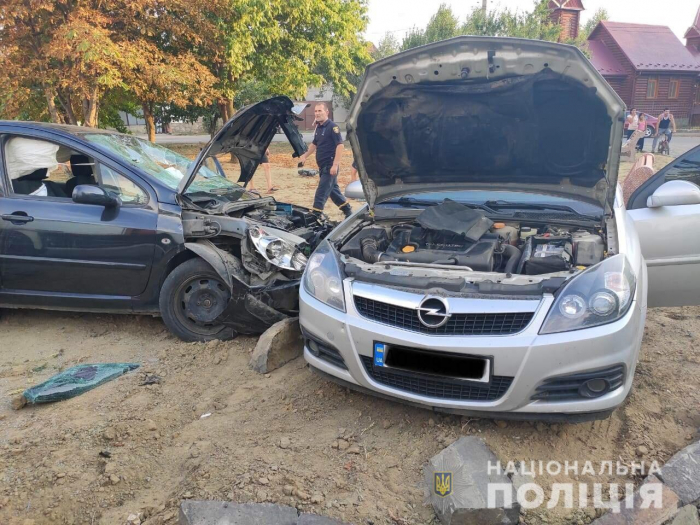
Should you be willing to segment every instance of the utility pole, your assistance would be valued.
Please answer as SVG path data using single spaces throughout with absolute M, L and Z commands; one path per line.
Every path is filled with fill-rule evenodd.
M 488 0 L 482 0 L 482 9 L 484 14 L 486 14 L 487 10 L 487 8 Z

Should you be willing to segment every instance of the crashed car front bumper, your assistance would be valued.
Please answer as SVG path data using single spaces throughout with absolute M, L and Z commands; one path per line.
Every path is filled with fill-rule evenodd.
M 600 419 L 624 401 L 630 390 L 641 342 L 646 309 L 636 299 L 629 311 L 622 319 L 606 325 L 564 333 L 540 335 L 539 330 L 554 299 L 551 295 L 543 297 L 529 325 L 517 334 L 492 336 L 436 336 L 410 331 L 380 323 L 362 316 L 354 305 L 351 279 L 344 282 L 347 312 L 343 312 L 327 306 L 308 294 L 302 287 L 300 291 L 300 323 L 305 336 L 305 358 L 312 367 L 348 385 L 384 397 L 441 411 L 516 419 L 575 419 L 577 415 L 583 419 Z M 375 342 L 412 348 L 428 352 L 441 352 L 487 358 L 492 363 L 491 377 L 485 385 L 466 380 L 456 386 L 454 379 L 418 373 L 389 376 L 390 370 L 374 370 L 373 355 Z M 622 384 L 596 398 L 580 397 L 557 401 L 538 398 L 542 385 L 586 373 L 616 369 L 622 370 Z M 495 381 L 505 382 L 497 396 L 490 396 L 491 388 L 496 386 Z M 470 385 L 474 389 L 473 399 L 468 395 Z
M 300 279 L 285 281 L 276 281 L 268 285 L 255 287 L 247 287 L 241 283 L 237 283 L 233 288 L 231 298 L 225 310 L 217 321 L 236 330 L 240 334 L 254 335 L 262 333 L 274 324 L 289 317 L 298 315 L 298 295 Z

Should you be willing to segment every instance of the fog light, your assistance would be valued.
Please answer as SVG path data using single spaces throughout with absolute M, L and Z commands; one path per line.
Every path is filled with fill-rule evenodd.
M 600 378 L 595 378 L 587 381 L 580 387 L 579 392 L 582 396 L 590 398 L 594 398 L 602 396 L 610 390 L 610 386 L 607 380 Z
M 309 350 L 314 356 L 318 357 L 320 353 L 317 343 L 313 340 L 311 339 L 307 339 L 306 341 L 306 345 Z

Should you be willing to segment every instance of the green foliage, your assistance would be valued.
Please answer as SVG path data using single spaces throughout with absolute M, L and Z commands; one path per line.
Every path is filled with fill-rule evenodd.
M 414 26 L 410 29 L 408 31 L 404 37 L 401 44 L 401 51 L 403 51 L 427 44 L 424 30 L 421 29 Z
M 587 21 L 582 27 L 580 31 L 580 36 L 584 37 L 584 39 L 588 39 L 588 38 L 600 21 L 609 20 L 609 14 L 605 8 L 599 8 L 594 14 L 592 18 Z
M 111 128 L 123 133 L 129 132 L 118 112 L 122 111 L 136 116 L 140 110 L 140 105 L 129 92 L 120 88 L 116 89 L 108 90 L 103 96 L 100 102 L 100 111 L 98 115 L 98 127 L 104 129 Z
M 436 13 L 432 16 L 427 25 L 424 34 L 426 43 L 434 42 L 447 39 L 459 35 L 459 21 L 452 11 L 450 7 L 443 3 L 439 7 Z
M 388 31 L 381 39 L 378 44 L 372 55 L 373 60 L 377 61 L 397 53 L 400 51 L 400 43 L 394 34 Z
M 442 4 L 430 20 L 425 30 L 414 28 L 407 33 L 401 45 L 402 50 L 410 49 L 417 46 L 459 35 L 498 36 L 504 36 L 552 41 L 557 41 L 561 30 L 560 26 L 549 21 L 548 0 L 536 0 L 531 11 L 523 11 L 506 9 L 485 11 L 476 6 L 461 25 L 448 6 Z

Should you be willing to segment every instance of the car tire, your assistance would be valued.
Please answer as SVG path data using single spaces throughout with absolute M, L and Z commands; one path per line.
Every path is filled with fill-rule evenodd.
M 201 342 L 213 340 L 228 340 L 234 338 L 238 333 L 232 328 L 213 322 L 225 309 L 230 298 L 230 291 L 222 279 L 208 263 L 198 257 L 189 260 L 176 267 L 165 280 L 160 293 L 159 303 L 162 319 L 169 330 L 180 339 L 187 342 Z
M 655 132 L 655 128 L 651 126 L 647 126 L 645 130 L 645 135 L 644 133 L 645 138 L 652 137 Z

